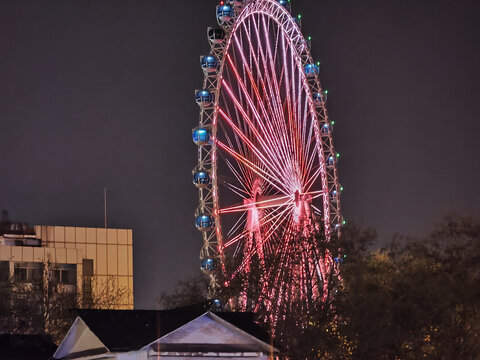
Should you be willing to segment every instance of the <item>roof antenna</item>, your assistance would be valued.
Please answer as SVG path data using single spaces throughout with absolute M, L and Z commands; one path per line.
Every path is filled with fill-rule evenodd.
M 104 187 L 104 221 L 105 229 L 107 229 L 107 189 L 108 188 Z

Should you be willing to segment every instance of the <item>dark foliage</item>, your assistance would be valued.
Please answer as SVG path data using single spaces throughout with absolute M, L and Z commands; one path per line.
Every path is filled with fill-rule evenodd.
M 386 248 L 374 250 L 377 238 L 375 231 L 353 224 L 345 227 L 340 238 L 332 242 L 343 259 L 339 278 L 332 277 L 330 297 L 327 304 L 317 304 L 305 312 L 305 307 L 290 304 L 285 318 L 277 323 L 275 328 L 270 330 L 275 336 L 275 344 L 280 348 L 283 357 L 291 359 L 367 359 L 371 360 L 428 359 L 448 360 L 455 359 L 480 360 L 480 219 L 451 215 L 441 220 L 426 238 L 412 239 L 397 235 Z M 200 280 L 182 282 L 174 295 L 164 297 L 170 307 L 207 298 L 208 283 L 204 277 Z M 259 322 L 265 324 L 269 315 L 261 312 L 257 315 Z M 225 294 L 225 303 L 235 291 L 230 288 Z

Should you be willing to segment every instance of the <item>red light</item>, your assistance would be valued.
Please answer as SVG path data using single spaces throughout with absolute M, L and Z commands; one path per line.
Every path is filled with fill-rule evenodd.
M 220 5 L 224 5 L 224 1 L 222 1 L 221 0 Z

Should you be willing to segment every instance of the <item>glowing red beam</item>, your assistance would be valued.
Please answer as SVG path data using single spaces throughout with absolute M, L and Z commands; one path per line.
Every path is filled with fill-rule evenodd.
M 279 97 L 279 93 L 278 88 L 274 91 L 270 74 L 270 70 L 267 65 L 267 61 L 266 56 L 263 51 L 263 48 L 259 37 L 259 46 L 256 47 L 262 59 L 263 68 L 260 67 L 258 57 L 253 50 L 255 48 L 252 43 L 250 37 L 248 37 L 250 48 L 250 53 L 255 63 L 259 79 L 262 79 L 261 83 L 265 94 L 267 94 L 264 80 L 261 74 L 265 74 L 265 79 L 268 85 L 268 92 L 270 95 L 264 97 L 269 105 L 271 110 L 270 117 L 272 127 L 275 131 L 277 142 L 277 146 L 278 152 L 284 163 L 286 168 L 289 169 L 290 162 L 285 140 L 285 134 L 286 130 L 284 125 L 285 121 L 283 119 L 283 111 L 281 108 L 281 100 Z M 258 38 L 258 28 L 253 18 L 255 30 Z M 274 74 L 273 78 L 275 78 Z
M 253 113 L 261 132 L 265 135 L 265 138 L 261 137 L 260 133 L 246 113 L 237 98 L 233 93 L 228 85 L 223 81 L 224 86 L 237 107 L 244 117 L 246 122 L 253 131 L 254 134 L 261 144 L 263 149 L 268 153 L 270 159 L 277 162 L 276 172 L 282 177 L 287 181 L 289 180 L 284 171 L 285 165 L 278 164 L 278 146 L 274 146 L 271 141 L 273 135 L 267 131 L 265 125 L 269 125 L 266 123 L 264 124 L 251 96 L 248 92 L 245 85 L 238 72 L 238 71 L 229 54 L 227 54 L 227 60 L 237 79 L 237 82 L 242 91 L 249 106 Z M 269 116 L 264 110 L 260 95 L 253 79 L 251 78 L 252 88 L 256 96 L 265 119 L 268 120 Z M 249 66 L 244 63 L 244 70 Z M 243 56 L 242 51 L 241 54 Z
M 254 207 L 261 209 L 269 208 L 274 207 L 281 207 L 286 205 L 292 202 L 292 195 L 286 195 L 282 196 L 276 198 L 245 204 L 238 205 L 226 208 L 220 209 L 217 212 L 221 214 L 224 213 L 239 212 L 248 210 Z M 277 200 L 282 200 L 287 198 L 288 200 L 279 204 Z
M 215 140 L 216 144 L 221 148 L 228 152 L 231 155 L 238 160 L 242 162 L 258 175 L 262 177 L 262 178 L 273 186 L 278 190 L 283 193 L 285 193 L 285 190 L 281 189 L 278 185 L 273 182 L 276 181 L 280 184 L 283 183 L 276 177 L 273 181 L 270 177 L 274 175 L 266 173 L 264 171 L 247 159 L 217 139 Z
M 244 142 L 257 156 L 258 158 L 263 164 L 266 167 L 272 172 L 275 172 L 277 176 L 283 177 L 283 174 L 277 170 L 279 169 L 267 159 L 250 140 L 234 123 L 226 113 L 219 107 L 218 111 L 231 127 L 235 133 L 239 135 Z M 275 157 L 270 156 L 275 160 Z

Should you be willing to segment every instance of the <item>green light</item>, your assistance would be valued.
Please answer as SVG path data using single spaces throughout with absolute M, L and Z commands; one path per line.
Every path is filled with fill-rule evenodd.
M 335 123 L 335 121 L 331 121 L 331 124 L 334 125 Z
M 346 254 L 342 257 L 346 258 L 348 256 Z
M 317 66 L 320 66 L 320 62 L 317 62 Z
M 340 156 L 339 152 L 338 154 L 337 152 L 336 157 L 339 158 Z
M 346 221 L 344 219 L 342 223 L 344 226 L 346 223 Z
M 343 191 L 344 189 L 342 185 L 340 188 L 340 191 Z
M 301 19 L 302 17 L 301 13 L 300 15 L 299 13 L 297 16 L 298 19 Z
M 327 94 L 328 94 L 328 90 L 325 90 L 324 93 Z
M 311 41 L 312 37 L 311 39 L 311 36 L 308 36 L 308 41 Z

